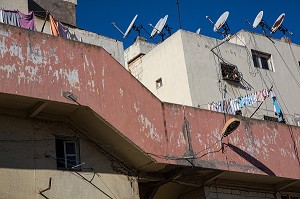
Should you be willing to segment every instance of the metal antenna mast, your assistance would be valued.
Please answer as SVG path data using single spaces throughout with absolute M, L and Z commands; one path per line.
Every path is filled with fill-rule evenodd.
M 178 12 L 178 16 L 179 28 L 181 29 L 182 28 L 181 23 L 180 10 L 179 1 L 177 0 L 176 1 Z

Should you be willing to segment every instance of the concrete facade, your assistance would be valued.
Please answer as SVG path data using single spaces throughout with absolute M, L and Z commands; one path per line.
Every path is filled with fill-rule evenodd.
M 70 124 L 46 120 L 41 120 L 33 118 L 25 118 L 13 116 L 0 115 L 0 123 L 1 127 L 0 134 L 1 145 L 0 158 L 0 175 L 3 180 L 0 183 L 0 188 L 1 198 L 67 198 L 125 198 L 130 199 L 135 198 L 139 198 L 137 178 L 121 174 L 112 167 L 115 164 L 98 149 L 96 145 L 92 143 L 84 133 L 74 129 Z M 56 153 L 55 142 L 58 137 L 66 139 L 77 139 L 79 144 L 80 160 L 83 164 L 80 170 L 58 170 L 56 163 Z M 51 177 L 51 185 L 49 188 L 49 181 Z
M 12 1 L 8 0 L 4 0 L 0 1 L 0 9 L 14 10 L 18 10 L 22 12 L 27 13 L 28 11 L 28 0 L 16 0 Z
M 113 189 L 115 195 L 122 198 L 134 196 L 136 186 L 129 188 L 127 178 L 132 176 L 137 179 L 140 198 L 159 198 L 167 195 L 171 198 L 177 198 L 188 191 L 215 183 L 230 184 L 238 190 L 251 186 L 251 192 L 258 192 L 263 187 L 262 193 L 290 192 L 298 195 L 300 185 L 299 158 L 300 128 L 288 125 L 236 116 L 242 122 L 237 130 L 223 141 L 225 148 L 221 150 L 221 130 L 225 122 L 233 116 L 182 105 L 163 103 L 157 98 L 102 48 L 15 27 L 0 23 L 0 54 L 1 58 L 0 69 L 0 76 L 3 82 L 0 86 L 0 113 L 9 119 L 3 121 L 8 125 L 3 136 L 10 132 L 15 132 L 14 137 L 23 128 L 30 132 L 32 123 L 37 123 L 37 130 L 49 140 L 46 150 L 53 155 L 53 137 L 60 128 L 67 135 L 75 133 L 60 126 L 53 128 L 51 122 L 72 123 L 71 127 L 78 129 L 95 142 L 111 153 L 102 156 L 91 146 L 80 140 L 81 159 L 103 172 L 102 162 L 93 156 L 102 157 L 108 165 L 112 159 L 118 162 L 117 166 L 111 166 L 114 170 L 106 177 L 115 176 L 114 171 L 123 171 L 122 175 L 117 175 L 108 187 L 115 186 L 115 179 L 121 177 L 119 181 L 125 190 Z M 51 176 L 64 175 L 65 182 L 73 178 L 73 174 L 45 168 L 41 185 L 46 189 Z M 11 165 L 3 166 L 3 175 L 8 175 L 12 172 L 19 173 L 19 179 L 32 179 L 32 171 L 27 172 L 13 165 L 19 165 L 18 162 Z M 78 105 L 64 98 L 63 91 L 70 91 L 78 97 Z M 52 160 L 45 157 L 44 149 L 37 153 L 42 165 Z M 14 158 L 14 154 L 4 152 L 5 157 L 9 157 L 17 162 L 24 160 L 19 156 Z M 32 194 L 36 193 L 34 184 L 29 186 L 20 183 L 24 190 L 31 190 Z M 11 125 L 15 117 L 21 117 L 32 122 L 21 121 L 15 125 Z M 51 120 L 45 131 L 38 120 Z M 16 150 L 25 149 L 23 145 L 12 146 L 3 144 L 3 146 Z M 19 139 L 24 141 L 24 136 L 31 140 L 33 134 L 23 135 L 21 131 Z M 14 187 L 15 179 L 7 177 L 10 181 L 7 186 Z M 32 157 L 36 152 L 29 152 L 32 166 Z M 8 191 L 4 194 L 14 194 L 9 188 Z M 180 46 L 176 51 L 183 52 Z M 30 143 L 31 151 L 34 143 Z M 107 170 L 111 171 L 111 167 L 107 166 Z M 255 186 L 258 182 L 262 182 L 259 186 Z M 170 38 L 165 41 L 173 42 Z M 156 49 L 155 47 L 148 55 Z
M 300 47 L 295 44 L 290 44 L 279 40 L 273 39 L 274 44 L 267 37 L 253 33 L 243 31 L 233 36 L 230 42 L 226 42 L 182 30 L 181 29 L 140 59 L 136 67 L 143 71 L 137 78 L 158 97 L 163 101 L 187 105 L 207 109 L 207 104 L 213 102 L 229 99 L 232 99 L 259 91 L 263 89 L 273 87 L 282 110 L 287 121 L 291 124 L 296 125 L 295 115 L 299 114 L 300 106 L 298 102 L 300 98 L 299 92 L 290 92 L 299 90 L 300 86 L 300 70 L 299 66 L 300 54 Z M 237 83 L 223 80 L 221 72 L 220 65 L 224 61 L 237 66 L 238 70 L 243 76 L 243 82 Z M 254 67 L 252 57 L 251 50 L 255 50 L 261 52 L 266 53 L 271 55 L 271 64 L 274 70 L 267 70 Z M 254 116 L 254 118 L 262 119 L 265 116 L 275 117 L 273 107 L 272 98 L 268 98 Z M 243 116 L 249 117 L 259 105 L 258 103 L 253 106 L 248 106 L 242 110 Z M 159 88 L 156 87 L 156 82 L 158 78 L 162 79 L 163 86 Z M 219 44 L 218 48 L 214 49 Z

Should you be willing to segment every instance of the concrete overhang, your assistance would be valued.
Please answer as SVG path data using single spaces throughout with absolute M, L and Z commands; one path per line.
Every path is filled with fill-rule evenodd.
M 154 164 L 155 160 L 148 155 L 135 144 L 107 122 L 93 110 L 88 107 L 75 104 L 71 104 L 67 103 L 34 98 L 10 94 L 0 93 L 0 114 L 13 116 L 37 120 L 41 120 L 58 122 L 67 125 L 75 131 L 86 136 L 101 148 L 104 155 L 108 155 L 118 159 L 133 171 L 131 175 L 137 175 L 137 171 L 141 172 L 156 171 L 163 169 L 166 165 L 162 164 Z

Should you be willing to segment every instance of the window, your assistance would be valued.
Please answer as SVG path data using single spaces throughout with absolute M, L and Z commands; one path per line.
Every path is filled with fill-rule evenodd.
M 156 89 L 158 89 L 163 86 L 162 79 L 163 78 L 160 78 L 156 80 Z
M 250 51 L 252 51 L 252 55 L 254 66 L 254 67 L 268 70 L 272 70 L 273 72 L 273 68 L 271 62 L 271 55 L 266 53 L 261 52 L 253 50 Z
M 299 197 L 295 195 L 291 196 L 293 195 L 289 195 L 285 194 L 286 195 L 281 195 L 281 199 L 299 199 Z
M 274 117 L 272 117 L 264 115 L 264 117 L 263 115 L 264 120 L 276 122 L 278 122 L 278 118 Z
M 73 139 L 62 139 L 58 138 L 57 140 L 56 138 L 56 154 L 57 168 L 60 169 L 80 169 L 76 166 L 79 165 L 79 152 L 78 141 Z
M 221 63 L 221 68 L 222 76 L 224 80 L 227 80 L 239 82 L 242 80 L 242 75 L 238 70 L 238 68 L 234 65 L 227 64 L 225 63 Z

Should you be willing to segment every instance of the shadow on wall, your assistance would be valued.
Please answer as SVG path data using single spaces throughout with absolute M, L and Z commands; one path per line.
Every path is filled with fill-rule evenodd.
M 263 172 L 269 175 L 270 176 L 276 176 L 274 172 L 268 168 L 268 167 L 258 160 L 249 154 L 237 147 L 229 143 L 230 144 L 226 144 L 229 148 L 239 155 L 254 166 L 256 167 Z

